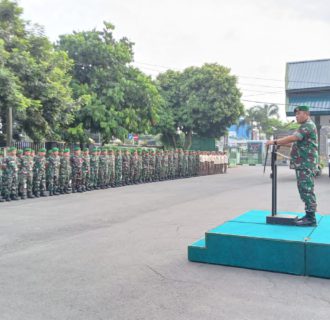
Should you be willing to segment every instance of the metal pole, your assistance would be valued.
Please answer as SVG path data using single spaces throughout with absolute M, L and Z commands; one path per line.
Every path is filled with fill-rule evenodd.
M 272 166 L 272 216 L 275 216 L 277 213 L 277 166 L 276 162 L 277 158 L 277 152 L 276 154 L 277 148 L 274 144 L 272 147 L 271 168 Z

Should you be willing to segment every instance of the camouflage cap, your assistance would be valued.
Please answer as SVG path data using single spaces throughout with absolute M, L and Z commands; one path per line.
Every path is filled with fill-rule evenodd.
M 309 107 L 307 106 L 297 106 L 296 108 L 295 106 L 294 113 L 295 113 L 299 111 L 309 111 Z

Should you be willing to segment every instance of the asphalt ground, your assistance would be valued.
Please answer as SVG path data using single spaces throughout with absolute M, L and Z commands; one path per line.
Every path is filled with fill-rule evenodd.
M 95 191 L 86 193 L 44 198 L 0 204 L 0 320 L 55 320 L 139 319 L 143 320 L 202 319 L 271 319 L 328 320 L 330 312 L 330 280 L 190 262 L 187 259 L 187 246 L 203 236 L 204 232 L 251 209 L 271 210 L 271 182 L 268 171 L 264 176 L 261 167 L 246 166 L 230 169 L 228 174 L 208 176 Z M 279 167 L 278 188 L 278 211 L 303 212 L 303 206 L 298 195 L 294 173 L 286 167 Z M 319 205 L 317 210 L 322 214 L 330 213 L 330 180 L 326 174 L 316 179 L 316 191 Z

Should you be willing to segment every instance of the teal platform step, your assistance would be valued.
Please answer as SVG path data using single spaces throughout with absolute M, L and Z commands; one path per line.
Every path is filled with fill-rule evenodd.
M 252 210 L 215 228 L 208 231 L 205 235 L 205 239 L 200 239 L 188 247 L 188 258 L 190 261 L 224 265 L 245 268 L 278 272 L 300 275 L 309 275 L 330 278 L 330 217 L 317 214 L 318 227 L 303 227 L 274 225 L 266 224 L 266 216 L 270 214 L 270 211 Z M 292 214 L 302 216 L 303 213 L 281 212 L 279 213 Z

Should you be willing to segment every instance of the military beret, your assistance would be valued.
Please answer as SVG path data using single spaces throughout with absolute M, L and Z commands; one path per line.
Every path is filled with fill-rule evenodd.
M 89 148 L 88 147 L 84 147 L 83 150 L 84 152 L 89 151 Z
M 9 147 L 8 150 L 8 152 L 11 152 L 17 150 L 16 147 Z
M 294 113 L 296 113 L 298 111 L 309 111 L 309 107 L 307 106 L 297 106 L 296 108 L 295 106 Z
M 81 151 L 81 148 L 77 146 L 75 146 L 74 149 L 74 151 Z
M 17 152 L 19 154 L 23 154 L 23 150 L 22 149 L 18 149 Z
M 31 152 L 32 150 L 32 149 L 27 147 L 27 148 L 24 149 L 24 152 Z
M 63 153 L 69 153 L 70 151 L 70 149 L 69 148 L 65 148 L 63 151 Z
M 41 148 L 40 147 L 39 152 L 46 152 L 46 149 L 45 148 Z
M 53 149 L 52 147 L 52 152 L 58 152 L 59 150 L 59 148 L 55 147 Z

